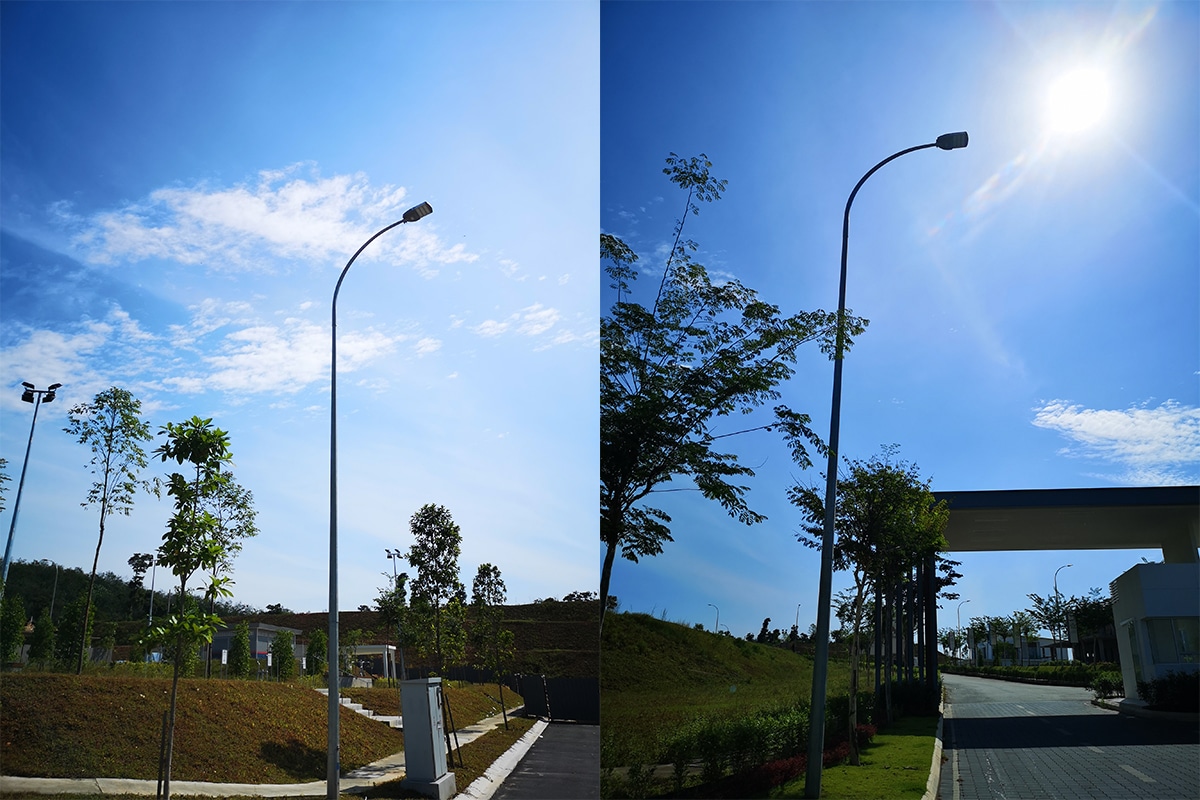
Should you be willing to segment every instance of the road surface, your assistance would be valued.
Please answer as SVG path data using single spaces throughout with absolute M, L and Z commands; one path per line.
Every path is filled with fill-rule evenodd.
M 1018 683 L 955 675 L 943 675 L 947 696 L 943 733 L 944 751 L 938 797 L 942 800 L 1033 800 L 1043 798 L 1125 800 L 1197 800 L 1200 796 L 1200 726 L 1135 718 L 1091 705 L 1092 692 L 1084 689 Z

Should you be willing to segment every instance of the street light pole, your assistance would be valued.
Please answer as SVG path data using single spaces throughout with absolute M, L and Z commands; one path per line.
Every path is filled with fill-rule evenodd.
M 1073 563 L 1060 566 L 1055 572 L 1053 580 L 1055 597 L 1055 615 L 1054 619 L 1055 625 L 1052 632 L 1054 637 L 1054 645 L 1052 649 L 1052 660 L 1057 655 L 1059 635 L 1058 618 L 1061 607 L 1061 602 L 1059 592 L 1057 586 L 1057 578 L 1058 572 L 1062 569 L 1072 567 Z
M 957 618 L 956 627 L 954 632 L 953 647 L 954 653 L 957 654 L 958 648 L 957 636 L 961 628 L 961 605 L 971 601 L 967 599 L 960 602 L 957 607 Z M 954 658 L 958 658 L 956 654 Z
M 329 675 L 327 757 L 327 800 L 338 800 L 340 767 L 339 738 L 339 702 L 340 666 L 338 659 L 337 473 L 336 354 L 336 304 L 341 285 L 352 264 L 368 245 L 385 232 L 404 223 L 414 222 L 434 211 L 428 203 L 422 203 L 404 212 L 402 219 L 383 228 L 368 239 L 352 256 L 342 271 L 335 287 L 332 300 L 331 361 L 331 424 L 330 447 L 330 523 L 328 641 L 327 651 Z
M 37 390 L 32 383 L 22 382 L 24 389 L 21 397 L 22 401 L 34 404 L 34 411 L 22 469 L 15 500 L 4 554 L 0 584 L 0 599 L 3 599 L 4 589 L 7 583 L 15 531 L 22 492 L 25 479 L 38 412 L 41 404 L 53 402 L 56 396 L 56 390 L 60 388 L 62 384 L 57 383 L 50 385 L 46 390 Z
M 720 625 L 719 620 L 719 607 L 712 603 L 706 604 L 716 609 L 716 621 L 714 631 L 719 634 L 719 629 Z
M 397 612 L 397 633 L 398 635 L 397 648 L 400 660 L 400 676 L 401 680 L 406 679 L 406 673 L 403 646 L 402 622 L 399 609 Z M 402 552 L 398 549 L 394 551 L 387 549 L 386 551 L 393 564 L 393 592 L 396 588 L 396 580 L 397 576 L 396 567 L 396 561 L 402 557 Z
M 893 160 L 915 151 L 935 147 L 945 150 L 964 148 L 968 143 L 968 135 L 965 131 L 940 135 L 936 141 L 900 151 L 879 162 L 860 179 L 852 191 L 845 207 L 843 223 L 839 293 L 834 359 L 834 371 L 828 456 L 824 528 L 821 551 L 821 565 L 817 611 L 816 645 L 811 704 L 805 796 L 814 800 L 820 796 L 828 660 L 836 493 L 843 355 L 845 335 L 845 302 L 847 275 L 848 229 L 851 206 L 860 188 L 876 171 Z

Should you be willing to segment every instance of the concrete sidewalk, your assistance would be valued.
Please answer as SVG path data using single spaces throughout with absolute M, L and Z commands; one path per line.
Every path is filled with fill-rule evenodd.
M 114 794 L 155 796 L 158 781 L 115 778 L 36 778 L 0 776 L 0 793 L 29 795 L 44 794 Z M 325 780 L 295 784 L 248 784 L 171 780 L 172 795 L 211 797 L 244 796 L 267 797 L 322 797 L 326 795 Z M 400 752 L 350 772 L 340 779 L 339 793 L 352 793 L 405 776 L 404 752 Z M 457 730 L 458 744 L 465 745 L 503 724 L 503 715 L 498 714 Z M 526 750 L 533 744 L 532 739 L 524 744 Z M 514 750 L 523 745 L 520 741 Z

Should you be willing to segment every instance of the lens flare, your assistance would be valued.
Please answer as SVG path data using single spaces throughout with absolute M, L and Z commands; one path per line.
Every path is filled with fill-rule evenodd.
M 1109 104 L 1109 83 L 1106 75 L 1099 69 L 1084 67 L 1068 72 L 1051 84 L 1047 96 L 1047 111 L 1051 128 L 1058 132 L 1078 132 L 1097 125 L 1107 116 Z

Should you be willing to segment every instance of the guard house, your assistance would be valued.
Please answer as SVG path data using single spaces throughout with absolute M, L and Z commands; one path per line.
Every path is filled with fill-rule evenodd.
M 1139 705 L 1136 682 L 1161 677 L 1168 671 L 1196 671 L 1199 658 L 1197 646 L 1200 630 L 1200 486 L 1167 487 L 937 492 L 935 498 L 949 502 L 950 515 L 946 534 L 949 552 L 1020 550 L 1162 549 L 1163 564 L 1139 564 L 1114 579 L 1110 586 L 1127 705 Z
M 254 658 L 265 660 L 276 635 L 280 632 L 290 632 L 293 637 L 293 649 L 298 666 L 306 652 L 306 646 L 297 642 L 297 637 L 302 633 L 300 629 L 285 627 L 250 621 L 248 622 L 251 654 Z M 231 644 L 236 634 L 236 624 L 227 624 L 218 627 L 213 637 L 212 648 L 214 658 L 218 658 L 221 650 L 231 650 Z

